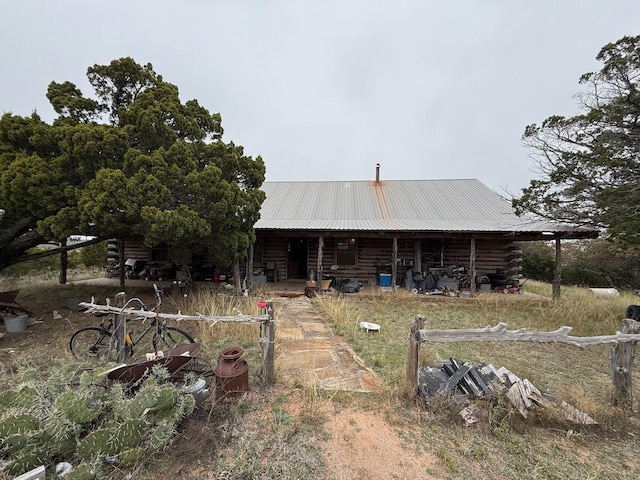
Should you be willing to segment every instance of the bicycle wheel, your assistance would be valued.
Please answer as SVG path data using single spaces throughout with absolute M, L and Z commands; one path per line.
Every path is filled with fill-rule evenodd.
M 194 339 L 186 332 L 182 330 L 175 327 L 165 327 L 158 337 L 158 344 L 162 344 L 166 348 L 173 348 L 181 344 L 194 343 Z
M 135 352 L 134 357 L 140 359 L 144 358 L 147 353 L 155 353 L 159 351 L 165 351 L 178 345 L 189 343 L 194 343 L 194 339 L 186 332 L 178 328 L 165 326 L 167 327 L 161 327 L 155 339 L 155 350 L 153 343 L 154 336 L 152 331 L 148 332 L 140 339 L 136 343 L 134 347 Z
M 107 360 L 111 346 L 111 333 L 99 327 L 86 327 L 75 332 L 70 339 L 69 347 L 73 355 L 77 358 L 85 360 L 90 359 Z

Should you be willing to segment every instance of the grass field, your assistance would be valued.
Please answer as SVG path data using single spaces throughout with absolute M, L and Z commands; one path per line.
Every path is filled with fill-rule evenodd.
M 444 399 L 432 401 L 425 409 L 433 416 L 417 414 L 411 407 L 413 395 L 408 389 L 404 376 L 410 322 L 418 314 L 426 318 L 425 328 L 442 329 L 476 328 L 505 322 L 510 330 L 522 328 L 540 331 L 551 331 L 565 325 L 572 327 L 574 336 L 610 335 L 619 330 L 628 304 L 639 303 L 637 297 L 625 294 L 616 298 L 597 298 L 587 289 L 563 287 L 561 299 L 550 301 L 551 286 L 530 281 L 527 285 L 528 295 L 486 293 L 476 297 L 435 300 L 402 292 L 375 295 L 367 298 L 318 298 L 317 305 L 332 321 L 337 332 L 345 337 L 364 360 L 384 379 L 388 389 L 388 400 L 416 424 L 421 426 L 422 439 L 416 439 L 416 448 L 424 448 L 440 456 L 447 466 L 451 478 L 634 478 L 640 475 L 640 464 L 637 460 L 640 434 L 635 413 L 611 408 L 610 344 L 580 348 L 561 344 L 464 342 L 423 344 L 420 353 L 420 364 L 436 366 L 440 360 L 453 357 L 475 363 L 491 363 L 496 367 L 505 366 L 521 378 L 527 378 L 542 391 L 550 393 L 589 414 L 600 423 L 594 427 L 583 427 L 566 423 L 554 412 L 543 411 L 525 420 L 505 402 L 478 404 L 484 415 L 481 424 L 473 428 L 463 427 L 451 417 L 461 408 Z M 366 333 L 357 326 L 362 319 L 382 325 L 379 334 Z M 640 389 L 637 380 L 634 385 L 634 399 L 638 399 Z

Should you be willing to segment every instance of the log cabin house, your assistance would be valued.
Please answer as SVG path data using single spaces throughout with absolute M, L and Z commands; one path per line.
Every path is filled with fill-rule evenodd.
M 553 294 L 559 294 L 560 276 L 560 240 L 598 237 L 598 230 L 523 219 L 515 215 L 511 202 L 475 179 L 427 180 L 380 180 L 378 165 L 374 181 L 329 181 L 265 182 L 262 187 L 267 195 L 261 209 L 261 217 L 255 225 L 256 239 L 242 268 L 250 281 L 280 281 L 322 279 L 332 276 L 338 279 L 353 279 L 368 285 L 378 285 L 381 274 L 391 277 L 391 285 L 402 285 L 408 268 L 419 272 L 434 271 L 441 275 L 455 267 L 456 272 L 465 272 L 474 292 L 479 278 L 499 272 L 513 280 L 521 275 L 521 242 L 543 240 L 556 242 L 556 277 Z M 124 241 L 124 257 L 156 262 L 168 261 L 166 245 L 150 249 L 134 239 Z M 213 280 L 214 273 L 200 279 Z
M 407 269 L 414 268 L 416 272 L 435 270 L 441 274 L 453 267 L 468 274 L 471 279 L 471 290 L 475 291 L 477 278 L 500 272 L 513 279 L 521 275 L 521 242 L 540 240 L 556 241 L 558 287 L 559 294 L 559 246 L 562 239 L 596 238 L 599 232 L 592 229 L 529 221 L 515 215 L 511 202 L 475 179 L 439 180 L 380 180 L 378 165 L 374 181 L 359 181 L 265 182 L 262 188 L 266 194 L 259 221 L 255 225 L 257 239 L 248 260 L 248 271 L 265 275 L 267 280 L 322 279 L 329 275 L 357 280 L 370 285 L 379 284 L 380 274 L 391 275 L 392 285 L 402 285 Z

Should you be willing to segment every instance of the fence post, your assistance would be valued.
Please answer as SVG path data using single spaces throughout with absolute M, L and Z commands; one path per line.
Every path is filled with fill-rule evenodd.
M 417 387 L 418 367 L 418 360 L 420 343 L 416 338 L 416 333 L 424 327 L 424 317 L 420 315 L 417 315 L 412 322 L 410 326 L 409 344 L 406 368 L 406 379 L 409 383 L 414 391 Z
M 124 362 L 126 357 L 126 316 L 121 314 L 116 314 L 114 317 L 114 339 L 118 362 Z M 124 307 L 126 300 L 126 295 L 124 292 L 120 292 L 115 295 L 115 306 L 119 308 Z
M 272 300 L 267 301 L 266 309 L 269 319 L 264 325 L 265 329 L 262 348 L 261 375 L 263 381 L 268 384 L 273 383 L 275 366 L 275 331 L 276 327 L 275 322 L 275 317 Z
M 612 364 L 612 382 L 613 386 L 612 399 L 612 405 L 621 407 L 631 410 L 633 406 L 632 375 L 632 365 L 635 354 L 637 342 L 620 342 L 614 347 L 611 360 Z M 625 319 L 620 333 L 627 334 L 636 334 L 640 333 L 640 323 L 632 319 Z

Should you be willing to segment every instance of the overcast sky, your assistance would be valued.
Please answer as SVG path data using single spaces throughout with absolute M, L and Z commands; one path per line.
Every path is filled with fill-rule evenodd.
M 375 165 L 380 162 L 382 179 L 477 178 L 500 193 L 517 193 L 537 176 L 529 153 L 520 143 L 525 126 L 556 114 L 571 116 L 579 111 L 574 95 L 580 91 L 579 75 L 600 68 L 595 57 L 601 47 L 626 35 L 640 35 L 640 0 L 468 0 L 413 1 L 195 0 L 55 0 L 0 0 L 0 42 L 3 46 L 0 79 L 0 111 L 29 116 L 34 109 L 48 122 L 55 116 L 45 96 L 49 82 L 73 81 L 87 96 L 92 93 L 86 78 L 87 67 L 130 55 L 140 64 L 152 63 L 156 72 L 179 87 L 182 101 L 196 98 L 207 110 L 221 113 L 225 139 L 244 146 L 247 154 L 264 158 L 268 180 L 369 180 L 375 177 Z

